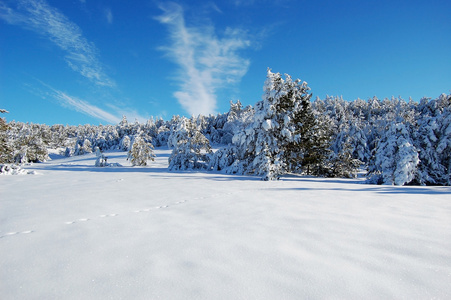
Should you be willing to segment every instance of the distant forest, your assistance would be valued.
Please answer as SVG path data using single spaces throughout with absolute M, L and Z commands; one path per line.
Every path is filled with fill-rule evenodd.
M 247 174 L 259 176 L 265 180 L 274 180 L 287 173 L 332 177 L 355 177 L 359 171 L 366 170 L 367 183 L 395 185 L 450 185 L 451 157 L 451 95 L 442 94 L 437 99 L 423 98 L 418 102 L 396 98 L 381 100 L 375 97 L 365 100 L 346 101 L 339 97 L 312 100 L 310 90 L 306 83 L 268 70 L 262 99 L 253 106 L 244 107 L 239 101 L 230 103 L 229 111 L 222 114 L 187 118 L 175 116 L 168 120 L 150 118 L 145 124 L 129 121 L 124 117 L 118 125 L 88 125 L 70 126 L 9 122 L 0 117 L 0 161 L 1 165 L 48 161 L 48 149 L 58 149 L 62 155 L 69 156 L 114 150 L 128 151 L 132 165 L 145 165 L 153 159 L 153 147 L 169 146 L 173 150 L 169 162 L 169 170 L 182 170 L 199 169 L 221 171 L 232 174 Z

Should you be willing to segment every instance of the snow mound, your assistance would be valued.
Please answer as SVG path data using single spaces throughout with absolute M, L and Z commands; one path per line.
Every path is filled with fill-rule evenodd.
M 0 164 L 0 175 L 33 175 L 38 174 L 34 171 L 28 171 L 16 165 L 2 164 Z

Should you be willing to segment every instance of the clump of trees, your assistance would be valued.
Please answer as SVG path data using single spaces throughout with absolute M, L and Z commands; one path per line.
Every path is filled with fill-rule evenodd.
M 325 124 L 314 115 L 310 100 L 311 96 L 308 92 L 310 90 L 306 83 L 299 80 L 294 80 L 287 74 L 284 80 L 279 73 L 273 73 L 268 69 L 262 100 L 256 103 L 252 119 L 244 128 L 235 132 L 232 141 L 232 145 L 228 148 L 219 150 L 214 160 L 217 164 L 212 166 L 215 170 L 226 168 L 228 172 L 243 174 L 253 174 L 261 176 L 265 180 L 271 180 L 279 178 L 283 174 L 290 172 L 313 174 L 318 175 L 324 174 L 326 166 L 325 161 L 328 152 L 329 140 Z M 226 165 L 220 165 L 228 156 L 232 156 L 234 161 L 226 160 Z
M 168 146 L 173 150 L 169 160 L 169 170 L 184 170 L 197 169 L 223 171 L 232 174 L 250 174 L 259 176 L 265 180 L 274 180 L 287 173 L 337 177 L 355 177 L 359 170 L 367 170 L 368 183 L 403 185 L 450 185 L 451 159 L 451 95 L 443 94 L 436 99 L 423 98 L 418 102 L 395 97 L 381 100 L 375 97 L 365 100 L 346 101 L 340 97 L 329 97 L 313 100 L 307 83 L 268 70 L 262 99 L 253 106 L 243 107 L 240 101 L 230 103 L 229 111 L 222 114 L 187 118 L 176 116 L 167 121 L 152 118 L 144 124 L 128 122 L 125 116 L 118 125 L 91 125 L 65 126 L 57 124 L 52 126 L 7 121 L 0 117 L 0 163 L 16 163 L 39 162 L 48 159 L 48 148 L 60 149 L 66 156 L 87 154 L 97 147 L 102 151 L 113 150 L 127 151 L 132 165 L 145 165 L 154 159 L 153 147 Z M 213 153 L 212 144 L 217 150 Z
M 168 140 L 168 146 L 173 148 L 169 161 L 169 170 L 184 170 L 203 169 L 207 169 L 209 159 L 209 155 L 212 152 L 209 140 L 198 130 L 196 124 L 190 120 L 183 117 L 171 130 Z

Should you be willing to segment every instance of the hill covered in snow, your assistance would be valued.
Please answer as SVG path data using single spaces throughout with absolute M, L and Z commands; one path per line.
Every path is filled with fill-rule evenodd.
M 353 299 L 451 299 L 451 214 L 450 187 L 388 186 L 361 184 L 361 179 L 344 179 L 286 175 L 275 181 L 265 182 L 254 176 L 230 175 L 212 171 L 168 171 L 168 161 L 171 151 L 166 148 L 155 148 L 156 159 L 146 167 L 132 167 L 125 152 L 107 152 L 108 161 L 115 164 L 111 167 L 94 167 L 96 159 L 94 153 L 69 157 L 56 157 L 44 163 L 21 166 L 29 175 L 0 176 L 0 293 L 1 299 L 319 299 L 330 298 Z

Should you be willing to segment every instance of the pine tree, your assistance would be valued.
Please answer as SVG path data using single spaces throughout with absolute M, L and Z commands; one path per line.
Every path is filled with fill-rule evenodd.
M 128 153 L 128 158 L 131 162 L 133 166 L 147 166 L 148 160 L 154 161 L 155 156 L 153 150 L 153 145 L 140 135 L 139 135 L 134 138 L 131 148 Z
M 29 135 L 25 135 L 15 142 L 15 149 L 13 153 L 13 161 L 18 164 L 22 164 L 32 162 L 44 162 L 49 159 L 47 147 L 43 142 L 41 136 L 36 133 L 30 133 Z
M 371 183 L 393 185 L 402 185 L 410 183 L 416 176 L 418 164 L 419 164 L 418 151 L 414 146 L 411 138 L 412 134 L 406 125 L 402 123 L 390 123 L 374 151 L 374 156 L 370 162 L 368 175 Z
M 309 89 L 306 82 L 302 82 L 298 79 L 293 81 L 289 75 L 285 75 L 285 81 L 279 73 L 273 73 L 268 69 L 267 77 L 264 87 L 264 94 L 261 101 L 256 104 L 255 109 L 254 122 L 241 131 L 236 133 L 232 140 L 237 150 L 237 157 L 242 169 L 249 174 L 261 175 L 263 179 L 276 179 L 282 174 L 289 172 L 302 172 L 320 174 L 326 157 L 328 146 L 328 133 L 313 112 L 311 107 Z
M 440 161 L 444 168 L 444 172 L 442 174 L 440 182 L 443 185 L 451 186 L 451 104 L 449 108 L 445 110 L 440 119 L 440 130 L 441 134 L 440 138 L 438 142 L 437 151 L 439 154 Z M 451 103 L 451 95 L 449 95 L 448 98 Z
M 90 140 L 86 138 L 82 140 L 78 140 L 76 143 L 74 151 L 74 155 L 83 155 L 88 153 L 92 153 L 92 144 Z M 99 143 L 98 141 L 97 143 Z M 102 142 L 101 144 L 103 144 Z
M 180 170 L 203 169 L 207 169 L 210 157 L 208 155 L 212 152 L 210 144 L 208 140 L 197 128 L 195 124 L 190 119 L 182 118 L 178 123 L 176 127 L 172 129 L 168 141 L 168 146 L 174 148 L 169 159 L 169 170 Z
M 420 149 L 419 153 L 420 163 L 418 167 L 418 174 L 415 180 L 417 184 L 426 185 L 451 185 L 451 180 L 450 176 L 451 170 L 451 95 L 442 94 L 439 98 L 431 101 L 423 98 L 419 107 L 420 117 L 417 123 L 417 130 L 415 133 L 415 145 Z
M 81 148 L 83 148 L 82 152 L 85 153 L 92 153 L 92 144 L 90 140 L 86 139 L 85 139 L 83 143 L 83 147 Z
M 129 136 L 127 135 L 125 135 L 121 140 L 119 145 L 119 149 L 123 151 L 129 151 L 131 146 L 131 141 Z
M 5 119 L 4 118 L 0 118 L 0 163 L 7 163 L 12 161 L 12 148 L 9 143 L 8 140 L 8 135 L 7 130 L 8 132 L 9 127 Z M 0 109 L 0 113 L 8 113 L 5 109 Z
M 236 160 L 236 148 L 232 146 L 227 146 L 229 147 L 223 147 L 218 149 L 211 157 L 208 168 L 209 169 L 216 171 L 225 170 L 230 172 L 231 173 L 237 173 L 232 171 L 230 168 Z
M 353 149 L 349 141 L 350 140 L 346 140 L 338 153 L 331 151 L 330 155 L 327 159 L 326 175 L 331 177 L 350 178 L 355 178 L 359 169 L 363 162 L 358 159 L 353 158 L 352 151 L 353 153 Z
M 100 148 L 96 146 L 95 149 L 95 154 L 97 158 L 96 159 L 95 166 L 98 167 L 103 167 L 107 166 L 107 159 L 104 155 L 100 150 Z

